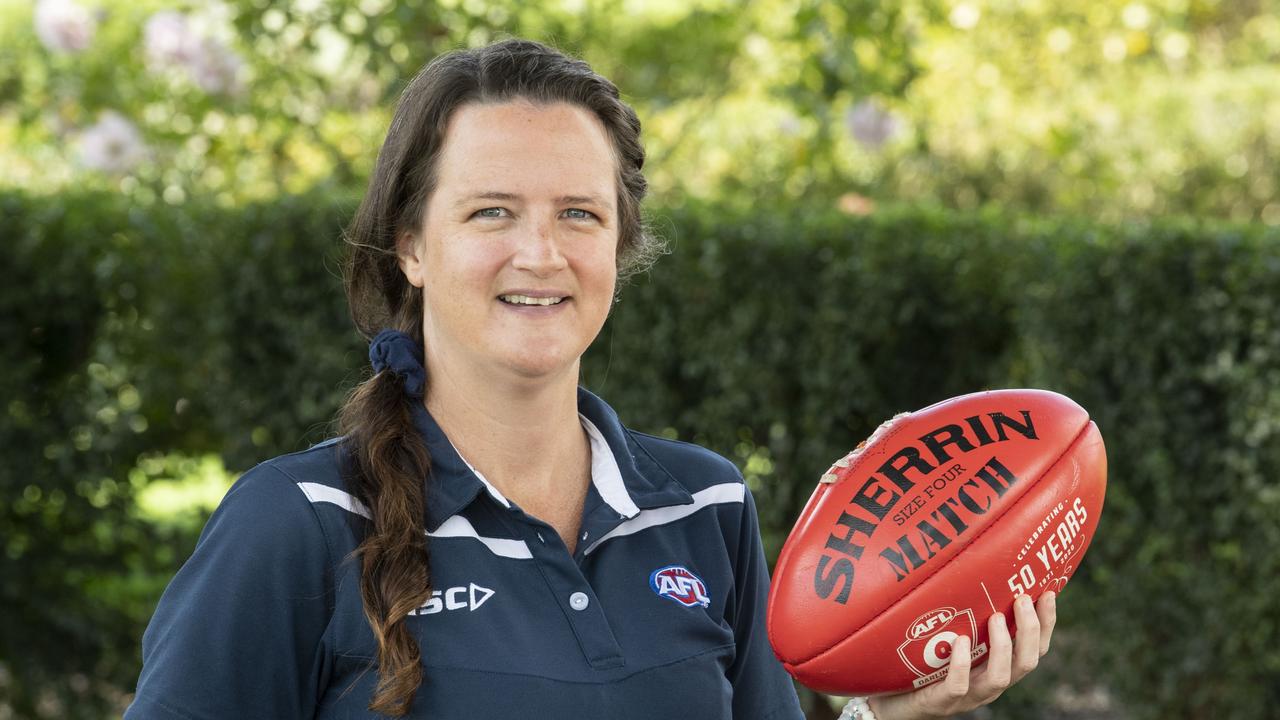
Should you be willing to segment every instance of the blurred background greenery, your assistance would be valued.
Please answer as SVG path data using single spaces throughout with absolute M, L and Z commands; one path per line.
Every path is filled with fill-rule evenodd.
M 1280 224 L 1277 183 L 1280 119 L 1275 63 L 1280 51 L 1280 13 L 1274 0 L 1179 0 L 1075 3 L 918 0 L 820 2 L 816 0 L 570 0 L 522 3 L 481 0 L 244 0 L 217 4 L 163 0 L 6 0 L 0 7 L 0 151 L 7 183 L 43 193 L 89 184 L 122 192 L 141 204 L 208 198 L 226 206 L 325 185 L 350 190 L 368 175 L 398 91 L 426 59 L 453 46 L 483 43 L 507 32 L 548 40 L 579 54 L 619 85 L 644 119 L 656 206 L 666 207 L 687 197 L 726 198 L 748 205 L 761 199 L 830 201 L 844 194 L 970 208 L 990 203 L 1034 211 L 1080 212 L 1107 220 L 1177 213 Z M 109 169 L 107 174 L 84 173 L 85 166 Z
M 8 273 L 0 294 L 3 353 L 0 492 L 0 717 L 98 718 L 120 713 L 138 673 L 140 634 L 160 593 L 230 481 L 258 461 L 323 439 L 344 392 L 367 373 L 362 345 L 349 326 L 338 278 L 340 230 L 359 198 L 400 88 L 435 53 L 512 34 L 548 41 L 583 57 L 618 84 L 644 121 L 653 220 L 675 251 L 629 290 L 584 366 L 585 378 L 635 427 L 704 442 L 739 462 L 758 497 L 771 558 L 821 471 L 889 414 L 983 387 L 1034 385 L 1069 393 L 1092 411 L 1108 441 L 1113 473 L 1102 533 L 1063 602 L 1060 639 L 1045 668 L 978 717 L 1280 717 L 1280 559 L 1280 230 L 1280 1 L 1168 0 L 1157 2 L 702 0 L 325 0 L 202 2 L 147 0 L 0 0 L 0 231 Z M 828 699 L 804 694 L 812 717 L 832 717 Z

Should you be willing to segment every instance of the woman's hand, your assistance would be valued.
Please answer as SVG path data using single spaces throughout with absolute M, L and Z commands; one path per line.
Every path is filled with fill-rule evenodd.
M 1023 595 L 1014 602 L 1014 615 L 1018 631 L 1016 640 L 1012 640 L 1003 614 L 997 613 L 988 621 L 989 656 L 985 665 L 971 673 L 970 638 L 962 637 L 954 643 L 948 675 L 944 680 L 909 693 L 871 698 L 870 705 L 878 720 L 930 720 L 947 717 L 988 704 L 1037 667 L 1039 659 L 1047 652 L 1056 620 L 1056 594 L 1050 591 L 1043 594 L 1035 607 L 1029 596 Z

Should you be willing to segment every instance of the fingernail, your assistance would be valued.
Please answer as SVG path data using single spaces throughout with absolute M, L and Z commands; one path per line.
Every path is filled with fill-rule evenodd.
M 996 615 L 998 619 L 999 624 L 1002 626 L 1007 627 L 1007 619 L 1003 613 L 997 613 Z
M 1050 591 L 1045 594 L 1044 599 L 1050 609 L 1056 608 L 1056 592 Z

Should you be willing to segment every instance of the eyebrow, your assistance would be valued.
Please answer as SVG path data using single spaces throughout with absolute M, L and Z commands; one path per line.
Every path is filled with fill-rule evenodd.
M 487 191 L 463 197 L 454 203 L 455 208 L 480 200 L 494 200 L 510 202 L 523 201 L 522 197 L 516 194 L 498 191 Z M 563 195 L 553 199 L 558 204 L 586 204 L 609 208 L 608 203 L 597 195 Z

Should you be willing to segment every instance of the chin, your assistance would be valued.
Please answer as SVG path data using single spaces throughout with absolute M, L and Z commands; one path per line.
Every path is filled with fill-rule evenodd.
M 525 352 L 511 358 L 505 363 L 517 375 L 523 378 L 532 379 L 542 378 L 556 375 L 563 372 L 575 370 L 578 364 L 579 355 L 564 353 L 531 353 Z

